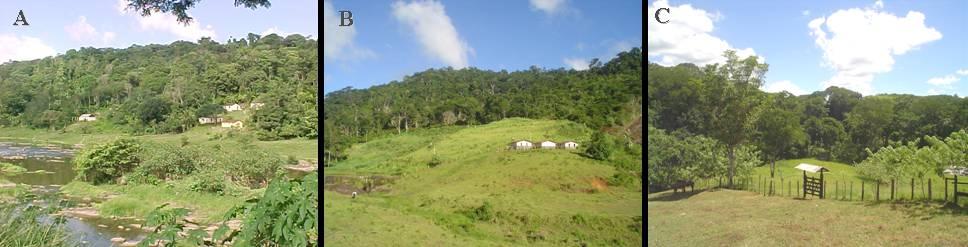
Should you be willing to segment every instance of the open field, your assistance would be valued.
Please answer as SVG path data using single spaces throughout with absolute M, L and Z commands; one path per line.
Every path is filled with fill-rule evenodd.
M 568 139 L 587 140 L 589 132 L 579 125 L 566 121 L 528 120 L 515 118 L 473 127 L 457 127 L 416 131 L 356 145 L 349 150 L 349 158 L 324 169 L 324 175 L 367 175 L 376 174 L 394 176 L 397 180 L 385 187 L 385 191 L 363 194 L 356 199 L 331 191 L 324 191 L 324 243 L 339 246 L 577 246 L 583 243 L 589 246 L 641 246 L 641 189 L 609 185 L 604 181 L 617 171 L 607 163 L 589 159 L 571 150 L 508 151 L 504 148 L 512 139 L 559 140 Z M 435 153 L 442 162 L 436 167 L 427 166 Z
M 81 133 L 76 126 L 92 123 L 77 123 L 65 132 L 59 132 L 18 127 L 8 127 L 0 128 L 0 139 L 10 139 L 39 144 L 76 144 L 89 145 L 107 142 L 119 137 L 129 137 L 172 144 L 181 144 L 184 139 L 191 145 L 200 145 L 210 147 L 218 146 L 232 148 L 242 146 L 240 139 L 247 135 L 251 136 L 252 144 L 264 150 L 275 152 L 287 156 L 291 156 L 298 159 L 318 159 L 318 141 L 314 139 L 295 139 L 275 141 L 258 141 L 248 132 L 233 131 L 208 125 L 195 127 L 186 132 L 178 134 L 145 135 L 137 136 L 123 133 L 110 127 L 95 128 L 99 131 L 88 133 Z
M 805 200 L 779 197 L 766 197 L 749 191 L 720 190 L 698 191 L 674 194 L 669 191 L 648 195 L 648 246 L 967 246 L 968 240 L 968 211 L 932 202 L 899 202 L 895 203 L 853 202 L 809 199 Z

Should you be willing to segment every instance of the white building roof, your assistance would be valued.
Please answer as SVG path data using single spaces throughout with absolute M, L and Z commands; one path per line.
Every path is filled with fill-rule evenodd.
M 829 169 L 819 166 L 803 163 L 802 163 L 798 165 L 794 168 L 814 173 L 815 173 L 819 171 L 829 171 Z

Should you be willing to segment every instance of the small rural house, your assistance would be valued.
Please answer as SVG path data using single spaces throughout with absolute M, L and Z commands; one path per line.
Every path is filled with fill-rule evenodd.
M 263 103 L 254 102 L 250 103 L 250 108 L 254 110 L 256 110 L 260 108 L 266 104 Z
M 533 143 L 527 140 L 519 140 L 514 142 L 510 143 L 509 149 L 520 150 L 526 150 L 530 149 L 534 146 Z
M 543 149 L 553 149 L 557 148 L 557 143 L 556 143 L 552 141 L 547 140 L 540 143 L 540 147 Z
M 93 114 L 82 114 L 78 119 L 78 121 L 84 122 L 91 121 L 96 121 L 96 116 Z
M 244 127 L 242 121 L 234 120 L 227 120 L 229 121 L 225 121 L 221 122 L 221 127 L 226 128 L 240 128 L 240 129 Z
M 238 111 L 242 110 L 242 105 L 238 104 L 233 104 L 231 105 L 227 105 L 222 107 L 228 112 Z
M 220 123 L 225 119 L 218 117 L 199 117 L 198 120 L 200 124 L 213 124 Z
M 573 141 L 566 141 L 562 143 L 561 144 L 562 148 L 567 149 L 577 149 L 578 145 L 579 144 Z

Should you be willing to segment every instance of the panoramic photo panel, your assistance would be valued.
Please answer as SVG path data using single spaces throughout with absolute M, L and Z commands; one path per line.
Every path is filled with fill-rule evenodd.
M 315 1 L 237 0 L 233 1 L 160 0 L 27 1 L 16 0 L 0 3 L 0 17 L 5 18 L 0 28 L 0 247 L 50 246 L 319 246 L 318 181 L 318 27 L 319 4 Z
M 506 0 L 488 1 L 423 0 L 367 1 L 323 0 L 323 156 L 322 242 L 328 246 L 643 246 L 643 100 L 642 81 L 643 1 Z
M 648 46 L 647 95 L 647 246 L 968 246 L 968 139 L 968 15 L 964 15 L 968 3 L 959 1 L 758 1 L 650 0 L 646 5 Z

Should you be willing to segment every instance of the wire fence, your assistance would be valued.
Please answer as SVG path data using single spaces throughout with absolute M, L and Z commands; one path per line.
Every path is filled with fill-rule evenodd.
M 958 202 L 958 200 L 968 201 L 968 177 L 960 176 L 949 177 L 917 179 L 897 179 L 885 181 L 877 181 L 830 179 L 825 179 L 821 187 L 823 199 L 850 201 L 889 201 L 893 200 Z M 765 196 L 773 196 L 799 198 L 819 198 L 809 193 L 804 197 L 803 179 L 783 179 L 760 176 L 735 177 L 733 189 L 756 192 Z M 716 178 L 700 179 L 693 181 L 695 189 L 703 190 L 717 188 L 724 188 L 728 185 L 726 178 L 718 177 Z

